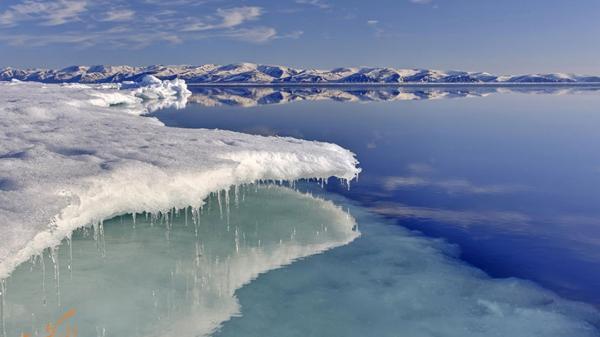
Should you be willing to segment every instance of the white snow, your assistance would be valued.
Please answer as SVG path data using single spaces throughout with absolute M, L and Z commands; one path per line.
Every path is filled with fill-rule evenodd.
M 140 82 L 130 82 L 132 81 L 123 82 L 120 86 L 121 89 L 134 89 L 133 94 L 137 97 L 147 100 L 153 100 L 164 99 L 174 97 L 183 97 L 191 95 L 191 91 L 188 90 L 185 81 L 180 79 L 166 80 L 163 81 L 152 75 L 147 75 L 142 78 Z
M 152 118 L 138 116 L 155 107 L 152 102 L 163 104 L 183 104 L 188 94 L 183 81 L 160 82 L 148 77 L 147 86 L 119 90 L 105 86 L 51 85 L 27 82 L 8 82 L 0 84 L 0 178 L 0 279 L 4 278 L 19 264 L 46 248 L 57 244 L 75 228 L 128 212 L 157 212 L 175 207 L 199 206 L 208 194 L 235 185 L 262 180 L 292 180 L 304 178 L 324 178 L 335 176 L 349 180 L 358 174 L 357 162 L 352 153 L 334 144 L 305 141 L 289 138 L 260 137 L 225 131 L 169 128 Z M 158 101 L 150 99 L 165 97 Z

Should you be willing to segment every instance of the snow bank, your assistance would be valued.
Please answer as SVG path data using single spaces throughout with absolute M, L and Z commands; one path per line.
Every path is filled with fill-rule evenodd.
M 0 84 L 0 183 L 0 279 L 5 277 L 19 264 L 48 247 L 56 245 L 75 228 L 128 212 L 157 212 L 174 207 L 199 206 L 208 193 L 257 180 L 288 180 L 336 176 L 345 179 L 352 179 L 359 171 L 353 154 L 337 145 L 286 138 L 263 137 L 218 130 L 199 130 L 167 128 L 155 119 L 136 116 L 156 107 L 150 98 L 166 98 L 158 104 L 184 104 L 188 92 L 183 81 L 158 82 L 149 77 L 144 79 L 146 86 L 124 87 L 119 90 L 103 87 L 67 86 L 12 82 Z

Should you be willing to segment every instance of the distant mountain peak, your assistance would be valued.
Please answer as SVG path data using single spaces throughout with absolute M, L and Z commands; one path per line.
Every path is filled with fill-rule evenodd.
M 154 65 L 142 67 L 123 65 L 94 65 L 90 66 L 74 65 L 59 70 L 45 69 L 17 69 L 9 67 L 0 70 L 0 80 L 9 80 L 36 81 L 48 83 L 103 83 L 136 80 L 149 74 L 161 79 L 182 78 L 188 83 L 207 84 L 313 84 L 429 84 L 468 84 L 487 83 L 491 84 L 526 83 L 600 83 L 600 76 L 588 76 L 560 73 L 513 75 L 495 75 L 487 72 L 445 71 L 430 69 L 407 69 L 383 67 L 339 67 L 331 70 L 309 69 L 300 69 L 277 65 L 246 63 L 234 63 L 225 65 L 207 64 L 197 66 L 189 65 Z

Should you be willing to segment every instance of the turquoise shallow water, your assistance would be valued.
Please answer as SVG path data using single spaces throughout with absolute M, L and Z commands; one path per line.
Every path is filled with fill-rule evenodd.
M 512 278 L 494 279 L 459 260 L 460 251 L 456 245 L 450 245 L 440 240 L 433 240 L 395 225 L 394 222 L 376 215 L 346 199 L 328 194 L 336 203 L 345 205 L 357 220 L 362 236 L 350 244 L 293 264 L 288 267 L 270 272 L 237 292 L 243 311 L 241 316 L 233 318 L 214 336 L 440 336 L 597 336 L 600 317 L 597 311 L 587 306 L 568 302 L 530 282 Z
M 352 241 L 358 234 L 354 220 L 346 211 L 326 201 L 285 188 L 246 186 L 229 192 L 229 202 L 224 192 L 212 196 L 201 211 L 186 209 L 153 216 L 137 215 L 135 221 L 131 215 L 115 218 L 95 227 L 77 230 L 71 238 L 55 249 L 20 266 L 4 283 L 6 290 L 2 297 L 2 320 L 6 336 L 19 336 L 23 333 L 45 336 L 45 324 L 54 322 L 72 309 L 77 313 L 67 323 L 78 326 L 79 336 L 126 336 L 205 335 L 231 316 L 239 314 L 239 307 L 234 291 L 264 272 L 289 264 L 296 260 Z M 62 324 L 61 333 L 65 333 L 66 324 Z

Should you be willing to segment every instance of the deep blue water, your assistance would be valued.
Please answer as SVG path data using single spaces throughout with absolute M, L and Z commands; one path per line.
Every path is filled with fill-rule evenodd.
M 571 92 L 543 89 L 514 90 L 498 93 L 491 89 L 472 92 L 466 89 L 409 90 L 406 97 L 419 100 L 390 100 L 401 95 L 397 89 L 373 89 L 330 90 L 322 88 L 283 90 L 240 88 L 195 88 L 192 100 L 203 104 L 189 104 L 186 108 L 162 110 L 152 114 L 168 126 L 191 128 L 218 128 L 255 134 L 288 136 L 336 143 L 355 152 L 363 170 L 358 182 L 353 182 L 350 190 L 332 181 L 325 188 L 350 198 L 374 212 L 391 218 L 397 225 L 454 243 L 461 249 L 460 258 L 497 278 L 516 277 L 531 280 L 567 298 L 600 305 L 600 154 L 600 92 L 590 90 Z M 451 98 L 436 99 L 441 94 Z

